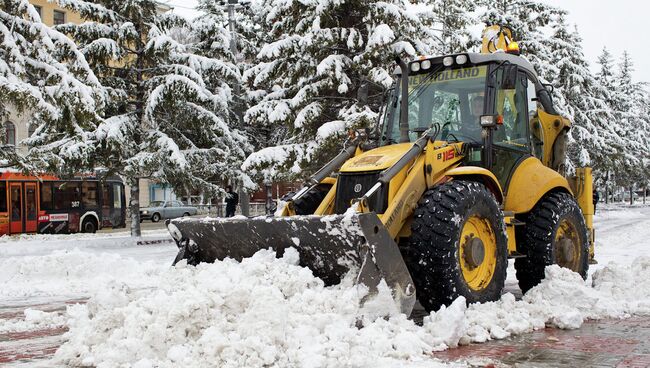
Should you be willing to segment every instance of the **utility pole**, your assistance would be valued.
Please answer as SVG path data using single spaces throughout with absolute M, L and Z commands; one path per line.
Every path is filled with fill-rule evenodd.
M 230 43 L 230 49 L 235 59 L 235 63 L 238 64 L 239 60 L 239 53 L 237 47 L 237 40 L 235 12 L 235 8 L 238 4 L 240 0 L 228 0 L 227 5 L 228 9 L 229 31 L 231 36 Z M 243 115 L 241 99 L 241 87 L 238 81 L 235 81 L 233 90 L 234 94 L 234 111 L 239 124 L 243 126 Z M 240 185 L 238 191 L 242 215 L 246 216 L 250 216 L 250 203 L 248 193 L 246 193 Z

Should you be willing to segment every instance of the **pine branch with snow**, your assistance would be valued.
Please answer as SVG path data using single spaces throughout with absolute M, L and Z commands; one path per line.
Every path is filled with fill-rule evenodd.
M 105 92 L 83 55 L 72 40 L 42 23 L 40 17 L 33 6 L 26 0 L 7 0 L 0 3 L 0 121 L 5 121 L 11 110 L 31 116 L 29 125 L 36 127 L 35 133 L 24 142 L 30 149 L 28 157 L 22 157 L 13 149 L 0 149 L 0 166 L 15 165 L 30 171 L 48 171 L 58 173 L 79 171 L 92 166 L 94 147 L 85 132 L 93 129 L 100 120 L 95 111 L 102 110 L 106 96 Z

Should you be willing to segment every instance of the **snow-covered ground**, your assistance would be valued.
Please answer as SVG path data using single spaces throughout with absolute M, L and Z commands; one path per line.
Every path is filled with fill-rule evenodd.
M 547 280 L 521 299 L 511 267 L 505 293 L 500 301 L 466 307 L 463 299 L 425 317 L 421 326 L 402 315 L 393 313 L 389 318 L 377 318 L 376 310 L 382 306 L 382 294 L 374 304 L 361 308 L 358 303 L 365 293 L 353 286 L 350 278 L 336 287 L 326 287 L 306 269 L 297 265 L 297 253 L 288 251 L 283 259 L 275 259 L 270 252 L 263 251 L 240 263 L 229 261 L 195 267 L 169 266 L 176 252 L 174 244 L 139 245 L 124 235 L 23 236 L 19 239 L 0 237 L 0 306 L 33 305 L 23 315 L 0 321 L 0 332 L 33 330 L 45 327 L 68 327 L 66 342 L 46 365 L 59 366 L 63 365 L 109 367 L 293 366 L 298 367 L 464 366 L 467 362 L 447 363 L 434 359 L 431 352 L 469 343 L 503 338 L 552 325 L 561 328 L 577 328 L 588 318 L 621 318 L 634 314 L 650 314 L 650 280 L 646 276 L 650 271 L 650 207 L 609 206 L 596 216 L 598 265 L 592 266 L 587 282 L 569 271 L 555 267 L 547 268 Z M 86 304 L 73 304 L 60 311 L 40 311 L 34 303 L 89 298 Z M 152 239 L 166 237 L 163 231 L 144 234 Z

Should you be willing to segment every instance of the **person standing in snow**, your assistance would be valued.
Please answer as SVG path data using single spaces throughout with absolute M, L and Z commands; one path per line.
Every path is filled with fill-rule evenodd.
M 596 208 L 597 204 L 599 201 L 599 194 L 597 190 L 595 188 L 593 191 L 593 199 L 594 211 L 594 215 L 596 212 Z
M 226 217 L 232 217 L 236 214 L 235 213 L 238 203 L 239 197 L 237 193 L 233 192 L 232 187 L 230 185 L 226 187 Z

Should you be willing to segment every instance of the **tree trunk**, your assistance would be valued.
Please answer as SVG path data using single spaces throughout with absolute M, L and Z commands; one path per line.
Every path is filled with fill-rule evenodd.
M 138 178 L 133 178 L 129 181 L 130 189 L 130 199 L 129 206 L 131 214 L 131 237 L 141 237 L 141 231 L 139 209 L 139 182 Z
M 609 202 L 609 187 L 607 184 L 605 187 L 605 203 L 608 204 Z
M 633 186 L 631 185 L 629 186 L 630 200 L 630 205 L 633 205 L 634 204 L 633 193 Z
M 643 190 L 643 204 L 646 204 L 646 197 L 647 191 L 647 187 L 644 187 Z
M 241 215 L 248 216 L 250 215 L 250 201 L 248 193 L 244 191 L 244 190 L 240 188 L 238 193 L 240 202 Z
M 273 204 L 273 198 L 272 183 L 267 183 L 265 184 L 266 194 L 266 211 L 265 211 L 267 215 L 271 215 L 272 213 L 271 208 L 272 210 Z

